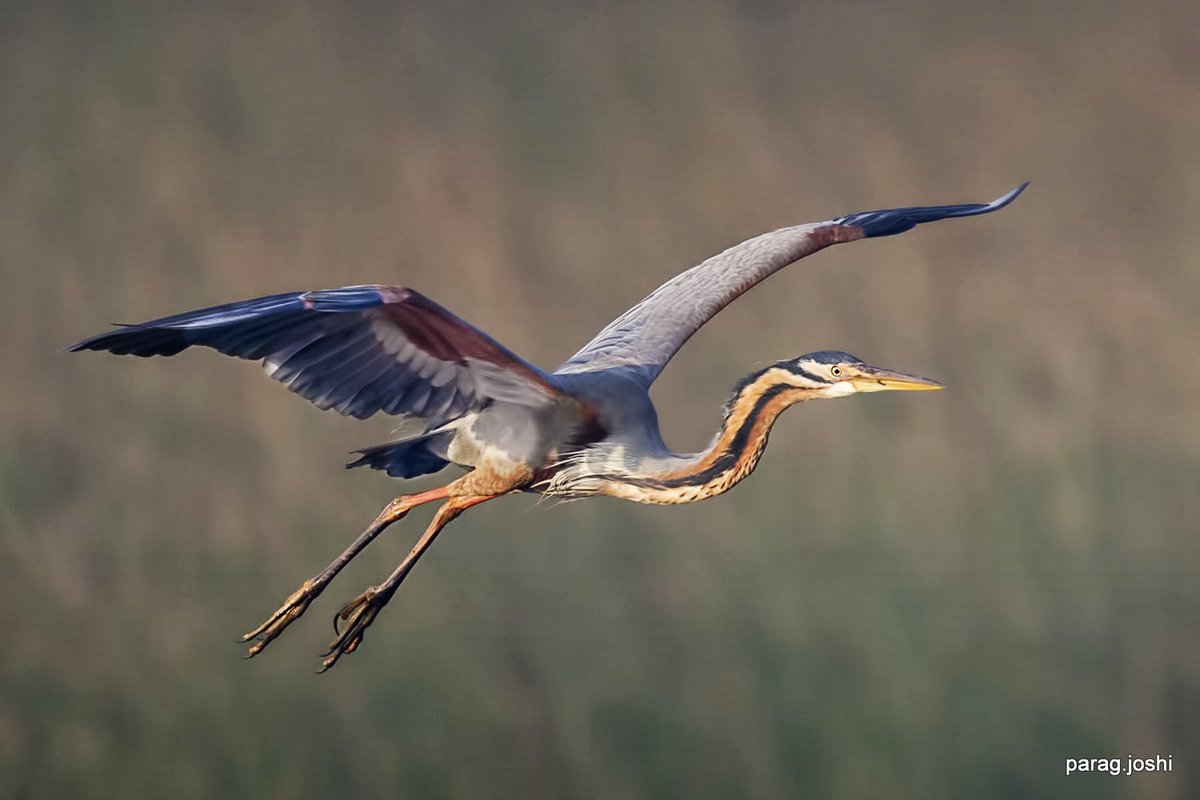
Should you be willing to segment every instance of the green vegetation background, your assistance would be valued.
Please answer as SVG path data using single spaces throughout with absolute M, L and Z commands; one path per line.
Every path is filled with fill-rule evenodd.
M 5 4 L 0 10 L 0 354 L 4 371 L 0 423 L 0 795 L 7 797 L 605 797 L 1179 798 L 1200 796 L 1200 492 L 1200 314 L 1200 54 L 1196 3 L 750 3 L 450 3 L 408 4 Z M 151 362 L 56 350 L 107 325 L 266 293 L 373 281 L 413 285 L 548 367 L 666 277 L 755 232 L 870 207 L 989 199 L 1027 178 L 1033 188 L 1004 213 L 829 251 L 779 276 L 726 311 L 682 352 L 655 390 L 669 441 L 682 450 L 704 444 L 730 384 L 757 364 L 827 346 L 944 380 L 947 392 L 810 404 L 784 416 L 760 472 L 729 495 L 688 508 L 649 508 L 604 501 L 554 506 L 516 497 L 463 517 L 435 547 L 355 654 L 322 678 L 312 674 L 338 604 L 385 575 L 406 551 L 426 514 L 388 532 L 265 657 L 244 663 L 235 639 L 344 546 L 402 485 L 373 473 L 342 471 L 347 450 L 386 439 L 388 420 L 357 423 L 315 410 L 245 365 L 203 351 Z M 1172 774 L 1120 778 L 1064 776 L 1066 757 L 1173 754 Z

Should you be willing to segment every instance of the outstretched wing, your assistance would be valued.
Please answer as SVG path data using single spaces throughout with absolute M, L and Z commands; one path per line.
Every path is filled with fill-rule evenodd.
M 417 292 L 407 288 L 371 285 L 269 296 L 193 311 L 111 331 L 71 345 L 67 350 L 100 350 L 140 356 L 173 355 L 193 345 L 206 346 L 243 359 L 262 360 L 266 373 L 320 407 L 363 419 L 379 412 L 435 420 L 452 418 L 496 400 L 534 406 L 552 403 L 560 394 L 554 378 L 526 361 L 478 329 Z
M 990 213 L 1011 203 L 1029 185 L 1025 183 L 992 203 L 900 208 L 856 213 L 828 221 L 780 229 L 743 242 L 674 277 L 608 325 L 585 346 L 557 369 L 558 375 L 618 369 L 648 387 L 682 345 L 725 306 L 774 272 L 829 245 L 901 233 L 925 222 Z

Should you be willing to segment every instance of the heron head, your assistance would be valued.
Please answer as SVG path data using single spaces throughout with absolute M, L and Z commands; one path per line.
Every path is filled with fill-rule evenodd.
M 924 391 L 942 389 L 943 385 L 930 379 L 873 366 L 850 354 L 834 350 L 824 350 L 807 354 L 795 359 L 781 362 L 778 366 L 788 371 L 797 385 L 814 391 L 815 397 L 840 397 L 860 393 L 886 391 Z

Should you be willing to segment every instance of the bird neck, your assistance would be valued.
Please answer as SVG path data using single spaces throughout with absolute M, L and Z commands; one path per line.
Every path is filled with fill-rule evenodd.
M 778 368 L 772 367 L 749 376 L 737 385 L 725 408 L 724 418 L 720 429 L 706 450 L 689 456 L 677 457 L 661 471 L 614 477 L 607 482 L 603 493 L 642 503 L 665 504 L 689 503 L 724 493 L 748 476 L 756 467 L 765 449 L 770 431 L 780 414 L 789 407 L 814 395 L 813 390 L 799 387 L 781 380 Z

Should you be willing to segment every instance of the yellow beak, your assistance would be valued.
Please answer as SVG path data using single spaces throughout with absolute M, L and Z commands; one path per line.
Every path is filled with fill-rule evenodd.
M 856 374 L 850 374 L 849 379 L 859 392 L 898 391 L 930 391 L 944 388 L 943 384 L 923 377 L 861 364 L 854 367 Z

